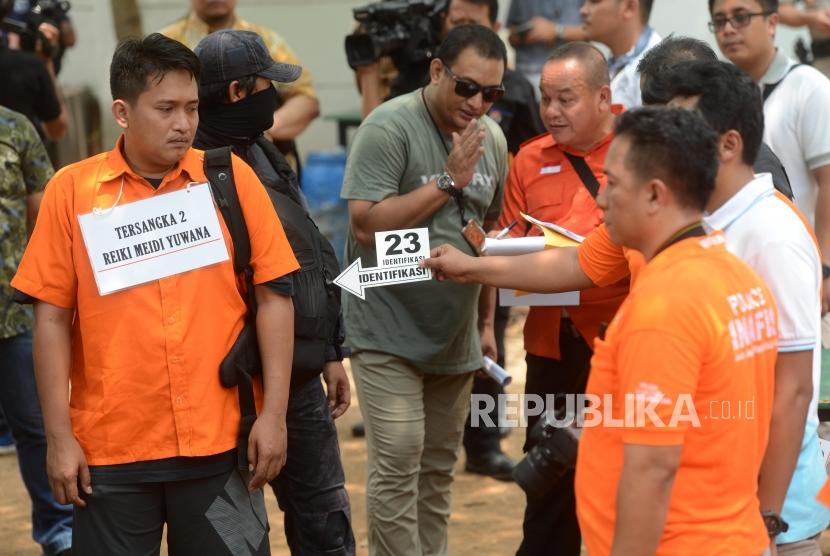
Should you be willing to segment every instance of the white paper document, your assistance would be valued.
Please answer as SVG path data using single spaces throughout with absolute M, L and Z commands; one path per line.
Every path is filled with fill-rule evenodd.
M 585 237 L 563 227 L 553 223 L 543 221 L 526 214 L 521 213 L 524 218 L 529 222 L 542 228 L 545 228 L 553 231 L 578 243 L 584 242 Z
M 504 307 L 523 306 L 575 306 L 579 305 L 580 297 L 580 291 L 575 291 L 552 294 L 548 293 L 533 293 L 521 292 L 516 290 L 499 288 L 499 305 Z
M 540 251 L 545 248 L 546 238 L 542 236 L 533 236 L 531 237 L 523 237 L 502 239 L 486 238 L 482 252 L 487 255 L 496 256 L 506 256 L 521 255 Z

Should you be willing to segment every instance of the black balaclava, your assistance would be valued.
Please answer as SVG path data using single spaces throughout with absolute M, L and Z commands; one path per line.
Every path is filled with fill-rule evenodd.
M 199 124 L 196 134 L 194 145 L 201 149 L 207 149 L 225 146 L 231 146 L 250 145 L 265 131 L 271 128 L 273 124 L 273 115 L 278 105 L 278 98 L 276 88 L 271 84 L 268 88 L 250 95 L 239 101 L 232 103 L 218 104 L 206 107 L 199 106 Z

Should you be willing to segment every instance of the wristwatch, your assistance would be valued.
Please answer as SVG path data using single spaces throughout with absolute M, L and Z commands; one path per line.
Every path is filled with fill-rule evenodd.
M 830 265 L 826 264 L 827 263 L 822 263 L 822 278 L 825 280 L 829 278 L 830 278 Z
M 437 185 L 438 189 L 449 195 L 454 198 L 458 198 L 461 194 L 461 190 L 455 187 L 455 183 L 451 176 L 447 172 L 443 172 L 437 179 Z
M 782 518 L 778 513 L 771 511 L 763 511 L 762 515 L 769 537 L 773 538 L 780 534 L 788 531 L 789 527 L 788 523 L 782 519 Z
M 561 23 L 556 23 L 556 29 L 555 42 L 560 43 L 565 42 L 565 38 L 566 26 Z

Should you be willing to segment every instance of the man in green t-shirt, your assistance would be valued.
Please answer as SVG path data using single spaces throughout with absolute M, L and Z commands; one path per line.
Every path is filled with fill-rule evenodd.
M 482 291 L 479 286 L 429 281 L 366 290 L 366 301 L 345 295 L 343 307 L 352 355 L 352 365 L 365 424 L 369 454 L 367 495 L 370 554 L 446 554 L 452 473 L 468 412 L 472 373 L 482 367 L 482 353 L 496 356 L 492 322 L 483 321 L 490 313 L 484 308 L 494 302 L 493 290 Z M 376 266 L 374 232 L 427 226 L 432 244 L 449 243 L 472 254 L 461 229 L 473 219 L 489 228 L 498 217 L 507 165 L 507 145 L 499 126 L 485 115 L 503 93 L 502 81 L 506 60 L 505 46 L 493 30 L 468 24 L 450 31 L 430 65 L 430 83 L 422 89 L 396 98 L 373 110 L 357 132 L 348 161 L 342 197 L 349 200 L 350 232 L 346 250 L 347 264 L 361 257 L 363 267 Z

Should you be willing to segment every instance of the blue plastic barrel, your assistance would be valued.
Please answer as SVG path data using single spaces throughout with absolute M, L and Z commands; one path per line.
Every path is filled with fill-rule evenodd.
M 318 151 L 309 153 L 302 171 L 301 187 L 308 202 L 312 217 L 321 231 L 331 241 L 342 267 L 345 243 L 348 227 L 348 218 L 347 201 L 340 199 L 340 192 L 342 187 L 346 162 L 346 154 L 344 149 L 327 151 Z

